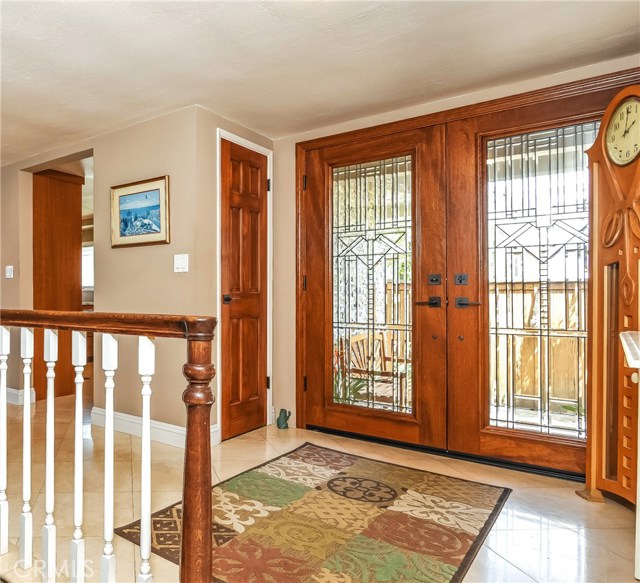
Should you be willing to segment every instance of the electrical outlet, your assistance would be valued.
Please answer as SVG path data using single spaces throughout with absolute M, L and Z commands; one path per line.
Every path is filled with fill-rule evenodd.
M 5 277 L 6 279 L 10 279 L 14 278 L 14 266 L 12 265 L 9 265 L 5 266 Z

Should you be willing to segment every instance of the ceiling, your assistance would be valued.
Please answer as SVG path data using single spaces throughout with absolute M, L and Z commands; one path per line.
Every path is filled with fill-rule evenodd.
M 0 3 L 2 54 L 1 76 L 3 165 L 196 103 L 273 139 L 343 121 L 629 55 L 640 54 L 640 3 L 636 1 L 500 2 L 291 1 L 109 2 L 68 1 L 29 2 L 4 0 Z

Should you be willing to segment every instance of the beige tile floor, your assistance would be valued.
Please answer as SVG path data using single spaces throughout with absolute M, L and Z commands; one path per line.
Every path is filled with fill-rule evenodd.
M 297 429 L 279 430 L 271 425 L 212 448 L 213 480 L 222 480 L 286 452 L 307 441 L 369 457 L 463 478 L 512 488 L 513 492 L 465 578 L 465 582 L 480 583 L 551 581 L 566 583 L 581 581 L 622 583 L 633 581 L 634 512 L 612 501 L 601 504 L 587 503 L 575 495 L 576 483 L 345 438 Z M 62 398 L 56 401 L 56 520 L 58 531 L 58 549 L 59 581 L 66 581 L 70 537 L 73 529 L 72 468 L 73 452 L 72 399 Z M 94 427 L 92 440 L 84 440 L 85 480 L 85 519 L 84 526 L 89 564 L 87 581 L 99 581 L 99 558 L 102 551 L 102 468 L 104 435 L 102 428 Z M 140 515 L 139 477 L 140 439 L 126 434 L 116 433 L 116 485 L 115 522 L 117 526 L 126 524 Z M 181 499 L 182 449 L 152 443 L 152 509 L 156 510 Z M 9 468 L 10 534 L 12 545 L 18 544 L 21 495 L 21 416 L 19 408 L 11 406 L 9 413 Z M 35 538 L 34 555 L 41 556 L 40 526 L 44 518 L 44 403 L 34 406 L 34 458 L 32 482 Z M 116 536 L 114 542 L 117 558 L 117 579 L 124 583 L 133 582 L 139 565 L 138 548 Z M 12 546 L 11 552 L 0 558 L 0 573 L 10 582 L 39 581 L 36 570 L 28 572 L 16 568 L 17 548 Z M 169 562 L 152 554 L 152 569 L 156 583 L 178 582 L 178 568 Z

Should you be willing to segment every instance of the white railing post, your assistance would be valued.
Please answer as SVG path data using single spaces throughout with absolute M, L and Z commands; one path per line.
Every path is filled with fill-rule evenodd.
M 4 327 L 0 327 L 0 555 L 8 553 L 8 532 L 9 512 L 8 501 L 6 493 L 7 487 L 7 367 L 7 362 L 10 351 L 10 332 L 8 328 Z
M 21 355 L 23 362 L 23 454 L 22 462 L 23 468 L 23 504 L 20 525 L 20 566 L 26 570 L 31 568 L 33 563 L 32 549 L 33 541 L 33 518 L 31 508 L 31 377 L 31 365 L 34 354 L 34 338 L 33 329 L 21 328 Z
M 42 530 L 42 556 L 43 560 L 42 581 L 47 583 L 55 582 L 56 572 L 56 528 L 53 514 L 54 510 L 55 482 L 54 456 L 55 452 L 55 366 L 58 359 L 58 334 L 56 330 L 44 329 L 44 358 L 47 368 L 46 378 L 47 383 L 46 434 L 46 440 L 45 444 L 46 452 L 45 505 L 45 523 Z
M 86 334 L 78 331 L 72 331 L 72 363 L 76 372 L 75 381 L 75 412 L 74 437 L 74 532 L 71 544 L 71 583 L 85 583 L 85 542 L 82 531 L 83 515 L 83 386 L 84 380 L 83 373 L 87 361 L 86 350 Z
M 155 369 L 155 346 L 152 340 L 146 337 L 139 337 L 139 357 L 138 369 L 143 384 L 141 392 L 142 398 L 142 430 L 141 453 L 141 497 L 140 552 L 141 562 L 140 571 L 137 577 L 137 583 L 153 583 L 153 578 L 149 561 L 151 553 L 151 460 L 150 443 L 151 439 L 150 432 L 150 402 L 152 391 L 150 385 Z
M 105 450 L 104 455 L 105 459 L 104 474 L 104 548 L 101 560 L 101 581 L 107 583 L 114 583 L 116 575 L 116 558 L 113 551 L 114 521 L 114 389 L 115 385 L 113 378 L 118 365 L 118 342 L 112 334 L 102 334 L 102 364 L 106 379 L 105 384 Z

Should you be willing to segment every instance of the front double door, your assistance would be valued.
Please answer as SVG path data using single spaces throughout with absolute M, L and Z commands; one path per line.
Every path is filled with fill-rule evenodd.
M 310 151 L 305 158 L 306 187 L 299 201 L 303 219 L 300 235 L 303 248 L 301 309 L 303 337 L 302 381 L 306 386 L 303 403 L 306 425 L 443 448 L 447 439 L 447 416 L 446 238 L 444 127 L 439 126 L 370 141 L 366 143 Z
M 551 129 L 537 109 L 530 114 L 532 130 L 523 133 L 506 113 L 456 121 L 338 146 L 311 148 L 301 153 L 299 202 L 298 410 L 299 424 L 583 474 L 585 470 L 584 413 L 586 281 L 588 229 L 588 199 L 582 150 L 593 137 L 594 121 Z

